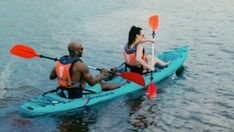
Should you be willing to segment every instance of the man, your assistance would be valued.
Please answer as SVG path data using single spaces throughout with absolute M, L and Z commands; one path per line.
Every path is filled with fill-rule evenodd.
M 83 49 L 82 45 L 78 42 L 71 42 L 68 46 L 69 55 L 61 57 L 57 62 L 50 75 L 50 79 L 52 80 L 56 78 L 58 78 L 58 83 L 59 85 L 58 90 L 58 94 L 63 97 L 70 98 L 77 98 L 82 97 L 82 91 L 85 87 L 85 82 L 92 86 L 100 82 L 101 82 L 102 89 L 106 90 L 113 89 L 117 88 L 121 86 L 120 84 L 109 84 L 102 82 L 101 81 L 105 79 L 109 76 L 106 69 L 102 68 L 101 69 L 100 73 L 98 76 L 94 77 L 92 75 L 89 71 L 88 66 L 84 64 L 80 57 L 82 57 L 83 53 Z

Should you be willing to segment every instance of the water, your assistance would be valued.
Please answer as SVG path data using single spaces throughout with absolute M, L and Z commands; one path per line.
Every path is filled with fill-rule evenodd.
M 234 48 L 233 44 L 234 40 L 233 36 L 234 32 L 234 2 L 230 0 L 225 0 L 221 1 L 215 0 L 199 0 L 195 1 L 189 0 L 172 1 L 168 0 L 161 1 L 157 0 L 152 1 L 128 0 L 109 1 L 73 0 L 68 1 L 62 0 L 58 1 L 52 0 L 31 1 L 27 0 L 22 1 L 10 0 L 6 1 L 0 0 L 0 61 L 0 125 L 1 131 L 60 131 L 179 131 L 202 131 L 206 132 L 213 131 L 234 131 L 234 87 L 234 72 L 233 68 L 234 62 Z M 83 43 L 85 49 L 83 58 L 87 64 L 100 67 L 107 67 L 116 66 L 124 60 L 121 52 L 123 45 L 127 40 L 128 31 L 133 24 L 144 28 L 146 36 L 150 37 L 151 33 L 147 20 L 152 14 L 158 14 L 160 21 L 159 27 L 156 38 L 157 42 L 157 52 L 167 51 L 168 49 L 184 45 L 188 45 L 190 50 L 189 56 L 185 64 L 186 68 L 183 75 L 179 77 L 174 75 L 160 83 L 156 85 L 160 89 L 156 100 L 148 100 L 145 96 L 144 90 L 125 96 L 120 97 L 82 110 L 56 115 L 50 115 L 38 117 L 25 117 L 19 111 L 19 107 L 23 102 L 55 87 L 57 82 L 48 80 L 49 73 L 55 63 L 49 60 L 41 59 L 36 59 L 27 60 L 15 57 L 9 54 L 10 48 L 16 43 L 23 43 L 33 47 L 39 53 L 53 57 L 58 57 L 67 53 L 66 49 L 67 45 L 70 41 L 79 41 Z M 147 47 L 147 52 L 150 52 L 150 47 Z

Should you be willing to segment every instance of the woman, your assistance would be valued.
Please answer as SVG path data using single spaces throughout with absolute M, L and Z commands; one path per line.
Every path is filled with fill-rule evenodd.
M 146 55 L 145 52 L 144 47 L 144 43 L 148 42 L 151 43 L 155 43 L 155 41 L 153 40 L 145 39 L 144 34 L 144 32 L 142 28 L 134 26 L 132 26 L 129 33 L 128 43 L 125 45 L 123 53 L 124 55 L 126 66 L 126 67 L 130 69 L 130 71 L 142 74 L 146 72 L 146 70 L 154 71 L 154 65 L 152 68 L 152 56 L 150 55 Z M 153 65 L 158 64 L 161 66 L 165 66 L 169 64 L 165 62 L 154 56 L 154 60 Z

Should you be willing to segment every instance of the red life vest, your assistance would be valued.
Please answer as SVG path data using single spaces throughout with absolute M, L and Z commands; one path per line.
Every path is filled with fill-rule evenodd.
M 127 43 L 124 48 L 123 54 L 124 56 L 125 62 L 130 65 L 136 66 L 140 65 L 139 64 L 136 59 L 136 54 L 137 44 L 133 46 L 133 47 L 129 49 Z M 143 54 L 142 59 L 145 60 L 146 60 L 146 55 L 144 49 L 143 50 Z
M 70 88 L 75 86 L 75 87 L 79 86 L 77 87 L 85 88 L 85 85 L 83 81 L 81 82 L 73 82 L 71 79 L 70 69 L 71 69 L 73 63 L 77 62 L 75 61 L 79 61 L 83 62 L 82 61 L 79 57 L 76 57 L 64 56 L 60 58 L 59 61 L 56 62 L 55 68 L 58 79 L 58 83 L 60 87 Z

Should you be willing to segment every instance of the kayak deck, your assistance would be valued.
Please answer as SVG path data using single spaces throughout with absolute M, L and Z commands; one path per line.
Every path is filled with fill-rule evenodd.
M 117 97 L 118 96 L 130 93 L 145 88 L 141 86 L 132 82 L 128 82 L 124 79 L 118 76 L 116 76 L 111 80 L 105 82 L 112 83 L 118 83 L 123 84 L 121 87 L 113 90 L 107 91 L 101 91 L 101 86 L 98 84 L 92 87 L 87 84 L 86 83 L 86 88 L 96 92 L 98 93 L 90 94 L 84 94 L 82 98 L 73 99 L 69 99 L 63 98 L 57 95 L 56 92 L 50 92 L 43 95 L 38 96 L 24 103 L 20 108 L 21 112 L 34 116 L 35 115 L 39 115 L 58 112 L 70 110 L 75 109 L 86 106 L 88 106 Z M 161 68 L 157 67 L 156 68 L 156 72 L 153 74 L 154 78 L 154 83 L 156 83 L 171 75 L 176 72 L 176 70 L 180 68 L 183 64 L 185 60 L 187 57 L 188 52 L 188 48 L 187 46 L 179 48 L 176 48 L 170 51 L 162 53 L 157 55 L 160 59 L 167 62 L 167 61 L 171 61 L 171 63 L 166 67 Z M 150 81 L 150 74 L 145 74 L 144 77 L 146 86 L 149 85 Z M 119 72 L 123 71 L 124 73 L 124 68 L 120 68 Z

